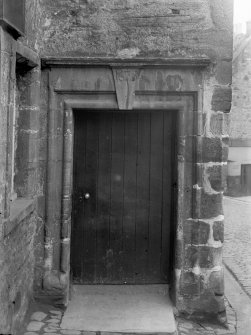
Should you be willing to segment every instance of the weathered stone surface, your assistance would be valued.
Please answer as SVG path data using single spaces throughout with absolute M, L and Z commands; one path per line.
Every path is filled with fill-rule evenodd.
M 209 283 L 210 287 L 214 293 L 215 295 L 219 296 L 223 296 L 224 294 L 224 278 L 223 271 L 213 271 L 209 278 Z
M 213 62 L 208 69 L 203 69 L 203 77 L 208 79 L 201 84 L 202 71 L 182 68 L 186 76 L 175 73 L 164 75 L 164 70 L 157 71 L 154 80 L 147 82 L 147 78 L 141 80 L 139 90 L 158 90 L 161 98 L 165 99 L 164 91 L 199 91 L 197 102 L 196 94 L 187 98 L 188 112 L 185 116 L 184 143 L 187 139 L 184 155 L 180 154 L 179 160 L 185 159 L 184 199 L 184 204 L 179 213 L 180 217 L 179 240 L 175 242 L 176 269 L 182 269 L 186 266 L 196 266 L 209 267 L 219 263 L 213 250 L 206 246 L 199 249 L 188 249 L 184 254 L 184 241 L 188 244 L 205 244 L 208 237 L 208 226 L 201 222 L 196 226 L 195 222 L 185 225 L 182 221 L 190 217 L 210 218 L 222 213 L 221 196 L 214 193 L 223 190 L 221 170 L 213 167 L 207 170 L 208 189 L 202 185 L 198 186 L 200 192 L 193 194 L 193 184 L 199 183 L 194 172 L 194 161 L 196 152 L 203 162 L 221 162 L 227 159 L 227 140 L 221 140 L 221 135 L 225 135 L 224 118 L 218 111 L 225 112 L 229 110 L 231 90 L 228 86 L 231 79 L 232 38 L 231 33 L 231 1 L 201 0 L 183 1 L 160 0 L 120 1 L 99 0 L 85 1 L 51 0 L 26 0 L 26 36 L 19 39 L 34 50 L 38 50 L 42 57 L 53 56 L 93 57 L 144 58 L 190 58 L 208 56 Z M 51 196 L 54 201 L 49 201 L 45 197 L 45 188 L 47 177 L 47 160 L 48 138 L 57 137 L 53 159 L 60 159 L 62 147 L 62 123 L 60 105 L 63 101 L 63 93 L 58 101 L 56 117 L 53 121 L 52 133 L 48 134 L 48 95 L 56 99 L 53 89 L 54 81 L 48 83 L 48 77 L 53 75 L 53 71 L 43 70 L 43 86 L 40 91 L 40 69 L 35 69 L 26 77 L 21 74 L 17 79 L 18 87 L 16 96 L 18 125 L 15 186 L 19 196 L 39 198 L 38 217 L 33 216 L 25 219 L 0 245 L 1 264 L 0 291 L 2 308 L 0 310 L 0 332 L 9 333 L 11 321 L 15 328 L 23 317 L 33 288 L 37 291 L 41 290 L 43 278 L 45 286 L 48 276 L 44 277 L 44 263 L 56 275 L 48 278 L 58 278 L 60 274 L 60 250 L 61 200 L 58 196 L 62 187 L 62 164 L 59 160 L 52 170 L 52 179 L 56 186 Z M 8 170 L 10 164 L 6 149 L 9 142 L 7 125 L 10 120 L 9 116 L 14 110 L 15 63 L 15 41 L 1 29 L 1 99 L 0 112 L 1 120 L 0 131 L 2 136 L 0 146 L 0 212 L 8 218 L 11 175 Z M 222 311 L 222 301 L 217 301 L 210 290 L 200 295 L 201 286 L 190 269 L 184 278 L 183 294 L 176 292 L 179 300 L 190 291 L 196 295 L 196 301 L 187 300 L 184 304 L 191 314 L 196 310 Z M 203 138 L 201 147 L 195 145 L 197 132 L 196 107 L 205 115 L 210 114 L 211 119 L 208 129 L 208 137 Z M 89 89 L 88 81 L 83 75 L 75 81 L 75 89 Z M 47 250 L 52 256 L 44 262 L 44 230 L 48 233 Z M 214 240 L 222 241 L 222 226 L 214 225 Z M 56 294 L 61 289 L 60 280 L 52 280 Z M 48 220 L 51 225 L 44 226 L 47 208 L 53 215 Z M 73 69 L 68 69 L 65 81 L 57 82 L 57 88 L 68 80 L 68 74 Z M 179 94 L 170 102 L 179 104 L 181 99 Z M 12 302 L 16 309 L 13 316 L 9 312 Z M 36 258 L 35 286 L 33 286 L 33 272 Z M 102 91 L 104 80 L 97 89 Z M 115 86 L 112 80 L 109 88 Z M 214 87 L 211 83 L 215 83 L 219 86 Z M 39 102 L 41 96 L 44 101 Z M 124 102 L 122 106 L 129 106 Z
M 221 112 L 217 112 L 213 113 L 213 111 L 210 115 L 210 132 L 215 136 L 227 136 L 229 135 L 230 121 L 231 117 L 229 116 L 232 115 L 227 113 Z
M 79 335 L 82 333 L 80 331 L 74 330 L 61 330 L 61 333 L 64 335 Z
M 187 220 L 183 228 L 184 238 L 184 242 L 187 244 L 206 244 L 209 238 L 210 228 L 209 224 L 202 221 L 191 220 Z
M 194 296 L 195 295 L 199 295 L 201 290 L 201 281 L 199 276 L 197 276 L 192 272 L 184 272 L 182 276 L 181 293 L 184 295 Z
M 44 327 L 43 331 L 47 333 L 52 333 L 57 331 L 58 330 L 60 329 L 57 327 Z
M 226 188 L 227 168 L 227 164 L 223 165 L 216 165 L 208 167 L 206 173 L 207 173 L 209 182 L 212 189 L 218 192 L 221 192 L 225 190 Z
M 46 320 L 47 323 L 55 324 L 59 323 L 59 319 L 53 318 Z
M 187 246 L 185 249 L 185 266 L 190 269 L 196 266 L 198 266 L 201 268 L 212 268 L 216 266 L 220 266 L 222 262 L 222 248 L 216 248 L 208 246 Z
M 230 85 L 232 82 L 232 64 L 231 60 L 225 61 L 227 60 L 220 60 L 222 61 L 218 61 L 216 68 L 216 80 L 217 80 L 219 84 L 226 85 Z
M 62 315 L 62 311 L 56 310 L 50 310 L 51 315 L 52 314 L 59 315 L 61 316 Z
M 212 110 L 216 111 L 229 112 L 230 112 L 231 106 L 232 96 L 232 92 L 231 87 L 225 86 L 227 87 L 221 86 L 217 87 L 215 87 L 212 99 Z
M 48 315 L 42 312 L 36 312 L 32 314 L 31 319 L 32 320 L 39 321 L 43 321 L 46 317 Z
M 218 221 L 220 222 L 215 222 L 213 225 L 213 237 L 215 241 L 221 241 L 223 244 L 224 238 L 224 222 L 222 221 Z
M 223 197 L 222 193 L 210 194 L 205 193 L 202 189 L 200 200 L 200 216 L 202 219 L 205 218 L 209 218 L 216 217 L 220 215 L 223 215 L 223 211 L 222 202 Z
M 40 330 L 44 325 L 44 324 L 45 323 L 36 321 L 32 321 L 28 324 L 27 329 L 27 331 L 35 332 Z
M 163 2 L 159 0 L 154 2 L 148 1 L 127 2 L 123 3 L 119 2 L 103 1 L 101 6 L 100 1 L 84 2 L 77 8 L 75 2 L 59 1 L 42 2 L 42 24 L 44 37 L 41 49 L 44 54 L 57 55 L 60 49 L 64 55 L 115 55 L 120 57 L 151 56 L 184 56 L 185 54 L 196 55 L 208 54 L 212 57 L 227 58 L 232 54 L 231 26 L 225 19 L 223 8 L 217 5 L 210 6 L 210 11 L 206 0 L 192 1 L 188 7 L 186 1 L 180 1 L 174 5 L 172 1 Z M 222 17 L 226 23 L 223 29 L 219 27 L 213 29 L 215 24 L 213 17 Z M 93 29 L 86 29 L 86 24 Z M 173 10 L 178 8 L 177 15 Z M 58 10 L 60 2 L 60 12 Z M 65 30 L 69 34 L 64 34 Z M 84 34 L 79 33 L 84 30 Z M 198 29 L 200 33 L 198 38 Z
M 209 137 L 203 137 L 202 139 L 202 143 L 201 152 L 202 162 L 218 162 L 227 161 L 228 152 L 228 148 L 227 144 L 228 139 L 215 138 Z

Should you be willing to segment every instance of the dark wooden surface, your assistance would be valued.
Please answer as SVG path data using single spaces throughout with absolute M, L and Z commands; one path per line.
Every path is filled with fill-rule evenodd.
M 73 211 L 72 243 L 71 262 L 74 283 L 112 284 L 133 283 L 164 283 L 168 281 L 170 245 L 171 203 L 172 188 L 171 184 L 173 164 L 172 159 L 172 151 L 174 144 L 172 112 L 86 112 L 82 111 L 75 114 L 74 174 Z M 90 199 L 84 199 L 84 193 L 90 193 Z
M 247 195 L 247 196 L 251 195 L 251 164 L 242 164 L 241 169 L 241 177 L 242 193 L 243 195 Z

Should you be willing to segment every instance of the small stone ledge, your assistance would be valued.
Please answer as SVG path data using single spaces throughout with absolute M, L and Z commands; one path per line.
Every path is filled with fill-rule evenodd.
M 12 233 L 15 228 L 28 216 L 33 212 L 35 208 L 35 204 L 34 200 L 30 199 L 20 198 L 11 203 L 10 210 L 10 218 L 5 221 L 4 224 L 4 237 L 5 237 L 11 233 Z
M 40 62 L 40 58 L 38 54 L 27 46 L 23 45 L 23 43 L 19 41 L 17 41 L 16 48 L 16 57 L 17 67 L 24 68 L 25 68 L 28 70 L 30 70 L 35 67 L 39 66 Z

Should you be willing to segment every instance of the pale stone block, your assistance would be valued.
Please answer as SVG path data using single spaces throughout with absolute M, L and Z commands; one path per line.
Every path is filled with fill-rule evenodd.
M 66 335 L 79 335 L 82 333 L 80 331 L 74 330 L 61 330 L 61 334 Z
M 55 324 L 60 322 L 60 320 L 55 318 L 52 318 L 45 321 L 48 323 L 50 323 Z
M 59 330 L 59 328 L 57 327 L 45 327 L 44 330 L 44 332 L 48 333 L 52 333 Z
M 46 317 L 48 315 L 42 312 L 36 312 L 32 314 L 31 319 L 31 320 L 40 321 L 44 320 Z
M 44 325 L 44 324 L 45 323 L 36 321 L 32 321 L 28 324 L 27 329 L 27 331 L 35 332 L 40 330 Z

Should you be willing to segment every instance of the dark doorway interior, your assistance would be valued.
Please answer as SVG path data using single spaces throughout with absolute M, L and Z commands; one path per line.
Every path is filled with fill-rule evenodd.
M 170 264 L 170 240 L 172 217 L 172 181 L 175 168 L 174 159 L 175 137 L 175 130 L 174 113 L 170 111 L 138 112 L 134 111 L 130 112 L 116 111 L 107 112 L 89 111 L 77 111 L 74 115 L 75 127 L 74 146 L 73 205 L 72 243 L 71 252 L 71 264 L 73 283 L 84 284 L 154 284 L 167 283 L 169 278 Z
M 241 180 L 242 194 L 245 195 L 251 195 L 251 164 L 242 164 L 241 167 Z

